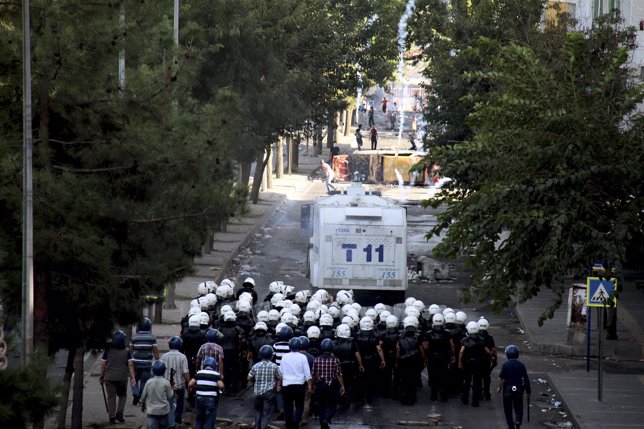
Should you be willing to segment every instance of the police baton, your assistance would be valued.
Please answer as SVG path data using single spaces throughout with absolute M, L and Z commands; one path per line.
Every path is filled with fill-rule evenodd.
M 104 400 L 105 407 L 106 409 L 106 411 L 109 415 L 109 413 L 106 396 L 105 390 L 104 383 L 100 383 Z
M 527 421 L 530 422 L 530 397 L 529 393 L 526 397 L 527 407 Z

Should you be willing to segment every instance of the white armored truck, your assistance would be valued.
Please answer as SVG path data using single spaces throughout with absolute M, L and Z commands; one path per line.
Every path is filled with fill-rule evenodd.
M 360 182 L 352 182 L 347 190 L 336 194 L 319 198 L 312 206 L 303 206 L 302 225 L 311 233 L 308 255 L 308 262 L 311 285 L 315 288 L 323 288 L 329 290 L 352 289 L 358 295 L 382 301 L 399 302 L 403 298 L 408 285 L 407 274 L 407 229 L 406 209 L 386 199 L 366 191 Z

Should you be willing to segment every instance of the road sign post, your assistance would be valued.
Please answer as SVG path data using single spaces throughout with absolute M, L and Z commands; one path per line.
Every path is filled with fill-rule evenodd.
M 586 296 L 587 302 L 587 307 L 597 307 L 598 321 L 598 401 L 602 401 L 603 380 L 602 367 L 602 362 L 603 358 L 602 353 L 603 314 L 607 305 L 616 307 L 617 301 L 614 294 L 617 284 L 617 278 L 608 279 L 597 277 L 587 277 L 587 292 Z M 587 328 L 590 329 L 590 323 Z

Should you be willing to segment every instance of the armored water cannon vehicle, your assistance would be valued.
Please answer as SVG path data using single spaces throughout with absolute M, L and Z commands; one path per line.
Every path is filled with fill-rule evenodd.
M 311 235 L 309 243 L 308 262 L 310 280 L 313 287 L 331 290 L 351 289 L 365 299 L 398 302 L 403 299 L 408 286 L 407 273 L 407 226 L 406 209 L 386 199 L 367 191 L 360 182 L 352 182 L 346 191 L 318 198 L 312 206 L 304 206 L 302 212 L 302 225 Z

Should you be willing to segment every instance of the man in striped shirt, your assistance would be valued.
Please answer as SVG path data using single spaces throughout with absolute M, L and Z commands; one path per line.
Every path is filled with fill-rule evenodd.
M 195 408 L 195 429 L 214 429 L 217 415 L 217 411 L 220 391 L 224 389 L 224 384 L 217 369 L 217 363 L 214 358 L 206 358 L 203 363 L 203 369 L 199 370 L 194 377 L 189 383 L 189 388 L 195 391 L 196 395 Z
M 137 333 L 132 336 L 130 344 L 130 348 L 133 358 L 133 362 L 135 374 L 135 381 L 139 392 L 143 392 L 145 384 L 151 375 L 152 362 L 159 359 L 159 355 L 156 338 L 151 332 L 152 323 L 149 318 L 144 318 L 141 322 L 137 324 Z M 133 401 L 134 406 L 138 404 L 140 396 L 134 396 Z

